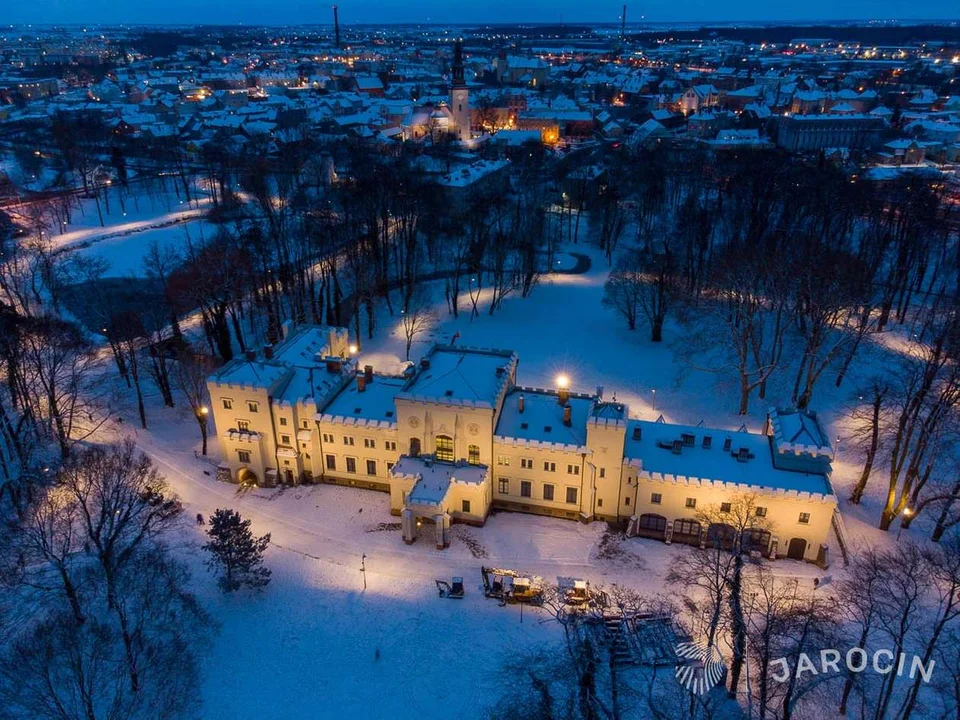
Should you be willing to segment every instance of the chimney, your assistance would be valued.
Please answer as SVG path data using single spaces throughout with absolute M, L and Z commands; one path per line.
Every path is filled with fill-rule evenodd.
M 247 361 L 252 362 L 256 360 L 256 351 L 252 350 L 247 350 L 245 353 L 246 359 Z
M 326 367 L 328 372 L 334 374 L 339 374 L 342 370 L 342 360 L 338 357 L 333 356 L 329 356 L 325 359 Z
M 366 378 L 364 374 L 360 374 L 356 376 L 357 390 L 360 394 L 365 391 L 366 383 Z
M 604 388 L 602 385 L 598 385 L 596 391 L 596 395 L 598 399 L 602 399 L 603 397 Z
M 560 388 L 558 392 L 558 403 L 565 407 L 568 403 L 569 397 L 569 388 Z
M 373 365 L 365 365 L 363 374 L 364 376 L 365 383 L 369 384 L 373 382 Z
M 265 359 L 273 359 L 273 344 L 266 344 L 263 348 L 263 354 Z
M 637 441 L 641 440 L 642 434 L 642 429 L 640 425 L 635 425 L 633 429 L 633 440 Z
M 425 357 L 420 359 L 420 365 L 422 369 L 429 369 L 430 365 L 430 361 L 429 358 Z
M 522 393 L 519 395 L 518 402 L 518 410 L 521 415 L 524 411 L 524 396 Z
M 569 403 L 564 405 L 563 412 L 563 424 L 569 427 L 572 423 L 572 409 Z
M 334 28 L 335 36 L 335 47 L 340 50 L 340 35 L 338 15 L 338 5 L 333 5 Z

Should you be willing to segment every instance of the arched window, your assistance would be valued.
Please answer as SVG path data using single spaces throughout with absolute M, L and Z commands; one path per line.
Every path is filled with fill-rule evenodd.
M 712 547 L 719 547 L 725 550 L 731 550 L 733 546 L 736 535 L 736 531 L 734 527 L 728 524 L 722 523 L 713 523 L 709 525 L 707 533 L 707 543 Z
M 700 532 L 701 527 L 699 522 L 694 520 L 682 519 L 674 521 L 673 526 L 673 539 L 677 542 L 683 542 L 693 544 L 699 542 Z
M 438 435 L 436 438 L 436 449 L 435 454 L 436 460 L 440 461 L 453 462 L 454 458 L 454 445 L 453 440 L 450 436 L 442 435 Z
M 480 449 L 478 445 L 468 445 L 468 463 L 475 465 L 480 465 Z
M 421 450 L 421 443 L 419 438 L 414 437 L 410 439 L 410 449 L 409 453 L 411 457 L 419 457 Z
M 657 514 L 641 514 L 638 519 L 637 533 L 641 536 L 660 539 L 664 539 L 666 526 L 666 518 Z
M 742 550 L 747 552 L 758 551 L 765 554 L 768 551 L 771 539 L 771 533 L 761 529 L 751 528 L 743 531 L 742 535 L 741 544 Z

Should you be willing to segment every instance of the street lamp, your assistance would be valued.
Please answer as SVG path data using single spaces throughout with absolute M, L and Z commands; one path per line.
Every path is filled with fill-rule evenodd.
M 350 344 L 348 349 L 351 356 L 352 355 L 356 355 L 358 351 L 358 346 L 355 344 Z
M 656 388 L 652 389 L 652 411 L 656 411 Z
M 913 515 L 913 511 L 909 507 L 905 507 L 903 511 L 903 518 L 908 520 Z M 898 541 L 903 529 L 903 519 L 901 519 L 901 520 L 897 536 Z
M 570 383 L 569 378 L 566 374 L 560 374 L 556 377 L 556 381 L 558 388 L 563 389 L 568 388 Z

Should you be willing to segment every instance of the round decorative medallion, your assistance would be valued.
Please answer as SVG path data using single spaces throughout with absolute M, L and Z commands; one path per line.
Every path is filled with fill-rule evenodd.
M 477 435 L 480 431 L 480 426 L 476 423 L 470 423 L 467 428 L 470 435 Z
M 416 428 L 420 426 L 420 419 L 415 416 L 411 416 L 408 421 L 409 427 Z

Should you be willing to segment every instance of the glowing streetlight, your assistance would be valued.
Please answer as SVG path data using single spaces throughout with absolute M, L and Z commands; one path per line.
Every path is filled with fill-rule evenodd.
M 202 406 L 199 410 L 199 411 L 202 416 L 206 416 L 209 412 L 209 408 L 206 406 Z
M 355 344 L 350 344 L 348 349 L 349 349 L 350 356 L 351 355 L 356 355 L 358 351 L 358 346 Z
M 570 384 L 569 377 L 565 374 L 559 374 L 556 378 L 556 383 L 559 389 L 567 389 Z
M 908 521 L 913 516 L 914 512 L 911 508 L 907 507 L 902 511 L 903 518 L 900 523 L 899 529 L 897 535 L 898 541 L 903 529 L 903 524 L 904 520 Z

